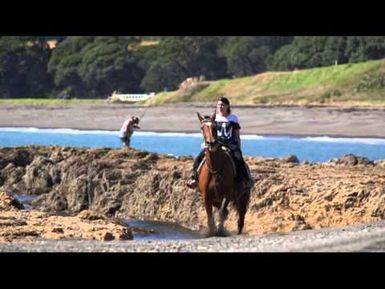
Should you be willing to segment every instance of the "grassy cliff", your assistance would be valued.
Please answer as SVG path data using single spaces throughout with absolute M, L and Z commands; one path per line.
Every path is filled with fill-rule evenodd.
M 177 91 L 159 93 L 147 103 L 154 105 L 168 103 L 193 102 L 211 102 L 216 100 L 219 95 L 225 95 L 231 99 L 233 104 L 255 104 L 278 105 L 347 105 L 370 106 L 385 106 L 385 59 L 352 64 L 336 65 L 334 66 L 287 72 L 268 72 L 252 76 L 233 79 L 226 79 L 215 81 L 206 81 L 197 83 L 186 89 L 181 89 Z

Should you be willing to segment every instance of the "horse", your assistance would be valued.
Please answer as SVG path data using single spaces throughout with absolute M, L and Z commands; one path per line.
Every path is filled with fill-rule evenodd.
M 200 122 L 205 146 L 205 158 L 200 167 L 198 181 L 198 188 L 202 197 L 207 216 L 207 223 L 209 230 L 209 236 L 225 236 L 224 224 L 228 214 L 227 206 L 231 203 L 236 209 L 238 216 L 238 235 L 241 234 L 244 226 L 244 220 L 249 201 L 251 189 L 243 186 L 243 182 L 236 177 L 236 168 L 229 149 L 224 146 L 218 141 L 216 124 L 215 119 L 215 115 L 203 118 L 198 111 L 197 115 Z M 219 217 L 220 221 L 217 229 L 215 223 L 213 212 L 213 206 L 219 210 Z

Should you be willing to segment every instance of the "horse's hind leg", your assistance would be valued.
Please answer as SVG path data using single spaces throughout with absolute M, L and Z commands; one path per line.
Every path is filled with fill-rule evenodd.
M 243 194 L 242 195 L 238 201 L 237 203 L 238 219 L 238 235 L 241 234 L 244 226 L 244 222 L 245 216 L 246 213 L 250 195 L 248 192 Z
M 219 211 L 220 221 L 218 228 L 218 235 L 221 236 L 225 236 L 224 225 L 225 220 L 227 219 L 228 213 L 227 207 L 229 203 L 229 200 L 225 198 L 223 200 Z

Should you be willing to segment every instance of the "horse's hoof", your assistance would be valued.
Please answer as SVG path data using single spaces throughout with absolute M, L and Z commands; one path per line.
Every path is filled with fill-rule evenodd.
M 216 236 L 221 237 L 225 237 L 230 236 L 230 233 L 224 229 L 222 230 L 218 230 L 217 234 L 216 235 Z
M 213 237 L 217 236 L 217 232 L 214 232 L 208 231 L 203 235 L 207 238 Z

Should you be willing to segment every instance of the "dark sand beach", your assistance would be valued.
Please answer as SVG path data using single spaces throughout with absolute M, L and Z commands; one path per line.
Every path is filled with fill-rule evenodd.
M 52 106 L 10 106 L 5 105 L 0 107 L 0 127 L 7 127 L 69 128 L 99 130 L 119 130 L 125 118 L 134 115 L 141 117 L 141 123 L 142 131 L 167 132 L 199 132 L 199 124 L 195 112 L 199 112 L 203 115 L 210 115 L 213 111 L 213 106 L 205 104 L 181 104 L 152 107 L 124 104 L 107 104 L 102 105 Z M 233 111 L 240 119 L 243 134 L 275 135 L 311 136 L 375 137 L 380 138 L 385 138 L 385 108 L 350 108 L 328 107 L 268 107 L 246 106 L 233 106 Z

